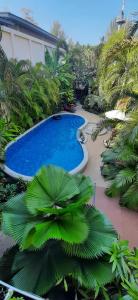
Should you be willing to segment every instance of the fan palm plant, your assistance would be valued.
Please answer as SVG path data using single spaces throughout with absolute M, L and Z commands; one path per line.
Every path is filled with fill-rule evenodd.
M 4 232 L 9 235 L 16 241 L 17 245 L 5 253 L 0 262 L 0 278 L 11 283 L 15 286 L 21 289 L 30 291 L 40 295 L 44 295 L 53 287 L 65 278 L 72 278 L 76 287 L 83 286 L 89 289 L 94 289 L 98 284 L 102 286 L 112 280 L 113 276 L 109 262 L 107 253 L 111 249 L 112 242 L 116 240 L 116 234 L 112 226 L 105 216 L 94 207 L 87 204 L 93 193 L 93 187 L 89 178 L 82 175 L 71 175 L 59 168 L 50 166 L 46 168 L 43 167 L 28 186 L 27 192 L 10 199 L 5 205 L 3 211 L 3 222 L 2 227 Z M 6 273 L 2 271 L 6 267 Z

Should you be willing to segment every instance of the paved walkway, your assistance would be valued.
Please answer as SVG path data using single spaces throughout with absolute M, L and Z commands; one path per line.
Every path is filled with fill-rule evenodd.
M 96 199 L 95 203 L 96 207 L 105 213 L 112 222 L 114 226 L 117 230 L 120 238 L 129 240 L 130 246 L 134 247 L 138 247 L 138 213 L 131 211 L 126 208 L 120 207 L 118 203 L 118 199 L 113 199 L 106 196 L 104 192 L 105 188 L 108 184 L 101 175 L 100 169 L 101 163 L 101 159 L 100 154 L 104 151 L 105 147 L 104 148 L 103 140 L 109 138 L 109 133 L 102 136 L 99 136 L 94 143 L 88 134 L 88 140 L 86 146 L 88 151 L 89 157 L 88 163 L 84 171 L 85 174 L 90 176 L 96 184 Z M 95 115 L 85 111 L 78 106 L 77 112 L 87 118 L 88 122 L 98 122 L 99 117 Z

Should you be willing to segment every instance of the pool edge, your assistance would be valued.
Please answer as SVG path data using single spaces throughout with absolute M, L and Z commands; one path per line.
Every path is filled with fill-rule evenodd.
M 5 151 L 14 143 L 18 140 L 24 136 L 29 132 L 47 120 L 53 117 L 53 116 L 62 115 L 66 114 L 79 116 L 85 120 L 84 124 L 77 129 L 77 131 L 76 138 L 81 146 L 83 151 L 84 157 L 80 164 L 76 167 L 70 171 L 65 171 L 72 175 L 80 172 L 84 169 L 88 161 L 88 153 L 87 149 L 85 145 L 81 143 L 79 135 L 80 131 L 84 128 L 85 128 L 88 123 L 87 119 L 83 116 L 81 114 L 66 112 L 61 112 L 52 115 L 41 121 L 29 129 L 24 132 L 24 133 L 20 135 L 12 141 L 8 143 L 6 147 L 5 146 Z M 26 176 L 16 172 L 11 169 L 4 164 L 0 164 L 2 170 L 8 175 L 12 177 L 17 179 L 21 179 L 24 181 L 30 181 L 32 180 L 34 176 Z

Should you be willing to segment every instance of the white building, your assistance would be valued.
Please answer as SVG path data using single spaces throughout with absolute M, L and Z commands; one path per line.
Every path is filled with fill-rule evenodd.
M 0 12 L 0 25 L 2 33 L 1 45 L 6 54 L 8 58 L 15 58 L 19 60 L 24 59 L 28 59 L 34 64 L 38 62 L 45 63 L 45 52 L 47 48 L 50 51 L 56 47 L 58 40 L 58 38 L 39 27 L 28 21 L 13 14 L 6 12 Z

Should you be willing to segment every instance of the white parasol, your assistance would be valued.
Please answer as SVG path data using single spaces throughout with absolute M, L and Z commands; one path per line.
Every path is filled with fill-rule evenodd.
M 111 110 L 113 111 L 109 111 L 105 113 L 106 118 L 111 119 L 116 119 L 124 121 L 126 121 L 130 118 L 126 117 L 125 113 L 119 110 Z

